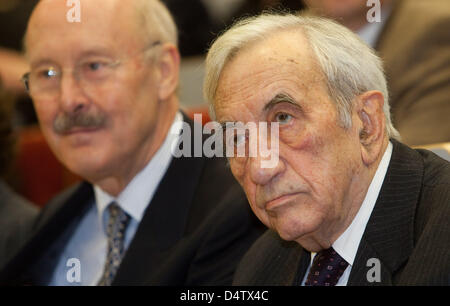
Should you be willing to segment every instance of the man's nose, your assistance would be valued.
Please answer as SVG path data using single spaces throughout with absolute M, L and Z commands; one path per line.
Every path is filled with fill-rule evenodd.
M 78 112 L 87 107 L 88 101 L 81 86 L 79 81 L 74 77 L 73 73 L 67 73 L 61 76 L 60 93 L 60 100 L 62 109 L 67 113 L 71 113 Z
M 265 185 L 271 181 L 271 180 L 275 179 L 285 171 L 285 165 L 282 159 L 276 156 L 275 160 L 273 156 L 265 156 L 259 153 L 254 156 L 249 158 L 249 171 L 250 179 L 256 184 L 261 185 Z M 278 151 L 271 153 L 278 154 Z

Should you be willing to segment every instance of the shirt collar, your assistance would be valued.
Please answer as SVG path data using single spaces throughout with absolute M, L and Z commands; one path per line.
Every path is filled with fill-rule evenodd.
M 369 187 L 364 200 L 358 212 L 350 225 L 340 237 L 334 242 L 332 246 L 337 253 L 349 263 L 349 265 L 353 265 L 354 260 L 356 256 L 357 251 L 368 221 L 375 205 L 385 177 L 392 153 L 393 146 L 390 141 Z
M 172 143 L 178 140 L 179 134 L 182 126 L 178 123 L 183 121 L 183 117 L 179 111 L 175 117 L 171 127 L 163 143 L 147 165 L 137 174 L 120 194 L 116 198 L 103 191 L 98 185 L 94 185 L 94 191 L 97 209 L 101 224 L 103 224 L 104 218 L 104 212 L 107 206 L 114 201 L 129 215 L 138 222 L 140 222 L 144 213 L 152 198 L 172 159 L 171 149 Z

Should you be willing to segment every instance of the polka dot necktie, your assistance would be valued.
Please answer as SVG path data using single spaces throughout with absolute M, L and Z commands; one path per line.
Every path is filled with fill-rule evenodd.
M 104 271 L 98 285 L 101 286 L 110 286 L 120 265 L 124 252 L 124 241 L 126 228 L 130 220 L 130 216 L 123 211 L 114 201 L 108 206 L 109 214 L 109 219 L 107 228 L 108 246 L 107 255 L 104 268 Z
M 349 264 L 332 248 L 320 251 L 315 257 L 304 286 L 335 286 L 345 270 Z

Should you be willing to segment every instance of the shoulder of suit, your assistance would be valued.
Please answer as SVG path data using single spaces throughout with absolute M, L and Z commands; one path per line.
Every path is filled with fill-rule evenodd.
M 302 247 L 298 243 L 291 241 L 283 241 L 276 232 L 269 229 L 259 238 L 256 241 L 242 259 L 234 276 L 233 285 L 272 285 L 289 284 L 293 282 L 300 262 L 301 255 L 304 254 Z
M 450 162 L 443 159 L 431 151 L 422 149 L 418 149 L 417 152 L 422 156 L 424 164 L 424 179 L 423 181 L 424 185 L 429 186 L 446 185 L 450 189 Z
M 428 150 L 418 149 L 417 151 L 423 159 L 423 178 L 419 201 L 417 205 L 414 220 L 414 233 L 416 244 L 419 239 L 423 242 L 426 241 L 439 241 L 440 238 L 448 244 L 448 219 L 450 215 L 450 163 Z
M 2 202 L 0 207 L 1 215 L 6 215 L 10 216 L 15 215 L 23 217 L 26 216 L 36 215 L 38 211 L 37 207 L 17 193 L 5 183 L 0 180 L 0 198 Z
M 79 183 L 65 189 L 53 197 L 45 206 L 46 207 L 51 208 L 55 206 L 63 205 L 66 202 L 73 196 L 77 193 L 79 192 L 83 192 L 82 190 L 84 189 L 85 185 L 90 185 L 86 183 Z
M 287 254 L 296 249 L 301 249 L 301 246 L 297 243 L 293 241 L 286 241 L 281 238 L 274 230 L 268 228 L 263 235 L 258 238 L 249 250 L 246 255 L 241 264 L 241 266 L 251 266 L 255 264 L 258 266 L 262 265 L 266 262 L 270 262 L 277 258 L 285 258 L 284 254 Z
M 44 225 L 54 216 L 60 211 L 64 209 L 72 198 L 78 195 L 86 193 L 92 191 L 92 186 L 88 183 L 82 182 L 68 188 L 64 190 L 51 199 L 42 209 L 37 220 L 35 225 L 35 229 L 39 229 L 40 227 Z M 86 203 L 79 203 L 80 207 Z
M 206 160 L 197 188 L 196 196 L 205 199 L 213 200 L 217 204 L 220 202 L 241 202 L 246 201 L 245 193 L 239 184 L 233 176 L 225 158 L 217 158 L 205 158 Z

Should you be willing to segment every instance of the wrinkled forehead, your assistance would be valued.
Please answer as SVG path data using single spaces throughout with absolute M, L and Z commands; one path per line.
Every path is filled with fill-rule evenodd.
M 42 47 L 51 50 L 59 45 L 63 48 L 64 43 L 68 49 L 73 49 L 74 45 L 78 46 L 81 48 L 86 45 L 104 45 L 105 48 L 114 48 L 114 46 L 131 46 L 139 41 L 137 28 L 135 20 L 134 11 L 130 5 L 120 5 L 120 1 L 110 0 L 105 1 L 93 0 L 72 1 L 76 3 L 69 6 L 70 2 L 55 0 L 41 0 L 35 9 L 29 21 L 25 40 L 27 52 L 27 55 L 32 55 Z
M 242 49 L 224 66 L 219 79 L 214 101 L 214 106 L 217 114 L 224 108 L 236 101 L 253 101 L 254 106 L 258 101 L 271 99 L 274 91 L 279 90 L 304 95 L 312 88 L 318 86 L 325 89 L 325 79 L 310 48 L 309 43 L 303 33 L 296 31 L 285 31 L 268 37 Z

